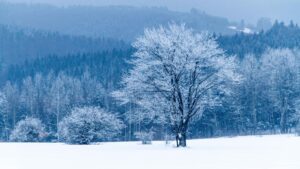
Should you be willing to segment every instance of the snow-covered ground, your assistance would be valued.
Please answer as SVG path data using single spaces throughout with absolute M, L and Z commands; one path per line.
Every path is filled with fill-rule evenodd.
M 136 142 L 104 143 L 96 145 L 83 146 L 52 143 L 0 143 L 0 169 L 162 169 L 160 168 L 169 169 L 300 169 L 300 137 L 296 137 L 291 135 L 278 135 L 276 136 L 253 136 L 226 138 L 192 140 L 188 141 L 188 148 L 174 148 L 173 145 L 165 145 L 164 142 L 156 142 L 152 145 L 142 145 Z

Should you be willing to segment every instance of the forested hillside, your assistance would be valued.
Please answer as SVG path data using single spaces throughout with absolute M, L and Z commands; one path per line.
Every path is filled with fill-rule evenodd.
M 28 28 L 39 29 L 47 31 L 57 31 L 65 34 L 74 35 L 82 35 L 92 37 L 102 37 L 111 38 L 128 41 L 132 41 L 139 35 L 143 33 L 144 28 L 167 24 L 171 22 L 184 23 L 198 31 L 203 30 L 219 33 L 234 33 L 235 31 L 227 27 L 232 25 L 226 18 L 211 16 L 203 12 L 194 9 L 190 12 L 179 12 L 171 11 L 166 8 L 135 7 L 117 6 L 100 7 L 82 6 L 58 7 L 47 5 L 34 5 L 18 4 L 0 3 L 0 24 L 21 26 L 19 27 Z
M 126 62 L 130 59 L 134 49 L 121 50 L 117 50 L 99 52 L 97 53 L 84 53 L 72 54 L 64 56 L 51 55 L 47 57 L 43 57 L 32 60 L 21 64 L 9 66 L 3 80 L 11 81 L 17 84 L 21 84 L 23 79 L 29 76 L 34 77 L 37 72 L 44 76 L 51 73 L 55 76 L 63 72 L 67 75 L 74 77 L 79 77 L 83 75 L 87 71 L 101 83 L 106 88 L 114 89 L 118 87 L 122 74 L 126 73 L 129 68 L 129 64 Z
M 261 31 L 255 34 L 246 34 L 242 33 L 231 36 L 221 36 L 217 38 L 220 45 L 228 54 L 233 55 L 237 55 L 241 57 L 245 56 L 245 54 L 251 53 L 256 55 L 260 55 L 264 52 L 269 48 L 300 48 L 300 31 L 299 26 L 291 21 L 287 26 L 282 22 L 276 21 L 270 29 L 266 31 Z
M 56 55 L 61 56 L 82 53 L 93 53 L 105 51 L 110 51 L 114 49 L 125 49 L 131 46 L 121 41 L 111 39 L 103 38 L 89 38 L 81 36 L 75 36 L 63 35 L 59 33 L 55 32 L 48 32 L 29 29 L 22 29 L 18 27 L 12 26 L 8 26 L 0 25 L 0 56 L 3 62 L 2 66 L 13 64 L 22 63 L 27 60 L 35 59 L 39 57 L 43 57 L 51 55 Z

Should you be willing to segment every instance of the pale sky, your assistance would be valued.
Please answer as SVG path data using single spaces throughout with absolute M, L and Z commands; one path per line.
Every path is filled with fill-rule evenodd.
M 247 22 L 256 23 L 257 19 L 261 17 L 267 17 L 273 19 L 277 19 L 282 20 L 286 22 L 293 20 L 300 24 L 300 0 L 3 0 L 10 2 L 42 3 L 47 3 L 61 6 L 72 5 L 95 5 L 99 6 L 116 5 L 144 6 L 162 6 L 167 7 L 172 10 L 181 11 L 188 11 L 192 8 L 196 8 L 204 11 L 209 14 L 217 16 L 222 16 L 227 18 L 233 21 L 239 21 L 243 19 Z

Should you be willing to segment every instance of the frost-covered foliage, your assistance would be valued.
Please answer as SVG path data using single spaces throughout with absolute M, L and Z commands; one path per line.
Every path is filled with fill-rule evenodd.
M 232 105 L 232 109 L 225 111 L 224 122 L 219 121 L 219 124 L 225 123 L 227 127 L 230 127 L 226 121 L 226 119 L 233 119 L 230 124 L 234 130 L 244 134 L 270 133 L 270 132 L 274 133 L 278 132 L 285 133 L 291 132 L 300 119 L 299 112 L 300 81 L 300 56 L 299 50 L 281 49 L 269 49 L 262 56 L 250 55 L 246 55 L 240 63 L 239 70 L 243 77 L 243 81 L 234 89 L 235 97 L 226 99 L 231 101 Z M 228 106 L 224 104 L 223 107 Z M 235 114 L 230 112 L 237 112 Z
M 27 116 L 40 117 L 42 121 L 46 124 L 49 131 L 56 133 L 58 124 L 70 111 L 74 107 L 85 105 L 101 106 L 106 107 L 105 102 L 108 102 L 104 89 L 100 81 L 90 75 L 89 71 L 85 71 L 78 77 L 68 76 L 64 71 L 57 74 L 51 72 L 48 74 L 37 73 L 33 76 L 26 77 L 21 83 L 13 82 L 7 82 L 2 89 L 2 91 L 7 100 L 5 104 L 6 112 L 2 112 L 7 115 L 6 121 L 10 131 L 13 129 L 17 121 Z
M 152 142 L 153 137 L 154 133 L 150 131 L 151 132 L 135 132 L 135 137 L 141 141 L 142 141 L 142 144 L 151 144 Z
M 186 134 L 189 122 L 194 117 L 200 117 L 205 104 L 206 98 L 210 91 L 218 88 L 226 80 L 239 80 L 238 76 L 234 73 L 235 65 L 235 60 L 231 57 L 226 57 L 221 49 L 219 49 L 217 44 L 213 37 L 206 33 L 196 33 L 192 30 L 187 28 L 183 25 L 170 24 L 168 27 L 160 27 L 156 29 L 146 29 L 144 35 L 138 39 L 133 45 L 137 50 L 132 61 L 133 68 L 123 80 L 124 89 L 113 94 L 125 103 L 132 102 L 141 107 L 148 113 L 155 114 L 166 117 L 170 123 L 174 132 L 179 140 L 178 146 L 186 146 Z
M 241 61 L 239 70 L 242 75 L 244 79 L 240 86 L 239 86 L 238 90 L 240 98 L 237 99 L 243 100 L 241 104 L 242 104 L 241 109 L 239 112 L 239 115 L 244 114 L 243 118 L 239 118 L 238 126 L 239 130 L 245 130 L 244 127 L 246 127 L 249 133 L 254 134 L 256 133 L 259 128 L 258 115 L 259 110 L 262 107 L 258 105 L 261 104 L 257 101 L 263 96 L 263 92 L 260 91 L 263 87 L 262 74 L 260 73 L 261 65 L 260 61 L 259 60 L 255 55 L 250 55 L 250 54 L 245 56 L 245 58 Z M 245 124 L 245 126 L 241 126 L 241 124 Z
M 104 110 L 97 107 L 85 107 L 81 108 L 77 108 L 73 109 L 70 115 L 66 117 L 60 122 L 59 127 L 59 134 L 62 140 L 68 143 L 73 144 L 89 144 L 92 142 L 109 140 L 118 135 L 123 127 L 123 124 L 121 120 L 119 120 L 117 116 L 109 112 L 104 111 Z
M 276 114 L 279 120 L 278 122 L 281 133 L 287 133 L 289 128 L 293 127 L 297 122 L 294 118 L 296 107 L 296 102 L 299 98 L 300 90 L 300 59 L 299 50 L 280 49 L 275 50 L 270 50 L 265 53 L 262 57 L 262 70 L 264 77 L 269 80 L 265 83 L 268 89 L 268 94 L 272 108 L 269 112 L 270 113 Z
M 44 141 L 47 136 L 47 133 L 44 126 L 40 120 L 36 118 L 26 117 L 25 119 L 20 121 L 16 124 L 15 128 L 12 132 L 10 136 L 10 140 L 12 141 L 21 142 L 37 142 Z
M 0 93 L 0 134 L 1 132 L 0 137 L 1 139 L 8 140 L 9 135 L 8 128 L 9 130 L 8 121 L 7 102 L 7 98 L 5 94 L 1 92 Z

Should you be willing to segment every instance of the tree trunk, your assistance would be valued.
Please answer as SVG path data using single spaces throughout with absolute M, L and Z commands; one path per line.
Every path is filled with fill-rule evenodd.
M 286 125 L 287 121 L 287 116 L 286 118 L 287 114 L 286 115 L 287 107 L 287 98 L 284 98 L 283 103 L 283 105 L 281 109 L 281 114 L 280 125 L 281 133 L 283 134 L 287 133 L 287 123 Z
M 176 143 L 177 147 L 186 147 L 186 134 L 184 133 L 177 133 L 176 138 Z

